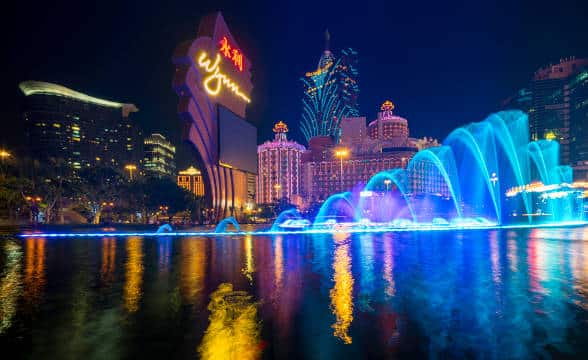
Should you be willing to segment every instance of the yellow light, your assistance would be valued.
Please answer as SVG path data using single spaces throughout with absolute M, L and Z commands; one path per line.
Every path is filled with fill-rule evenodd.
M 127 262 L 125 267 L 126 273 L 125 278 L 124 291 L 123 295 L 125 306 L 128 312 L 133 313 L 137 311 L 139 307 L 139 302 L 142 295 L 143 261 L 142 239 L 139 237 L 128 237 L 126 246 L 127 254 Z
M 128 164 L 130 165 L 125 165 L 125 169 L 128 170 L 135 170 L 137 169 L 136 165 Z
M 209 74 L 203 81 L 203 85 L 208 94 L 215 96 L 219 94 L 223 85 L 231 91 L 237 96 L 244 100 L 245 102 L 250 103 L 251 101 L 249 97 L 241 92 L 239 86 L 225 74 L 220 72 L 219 64 L 221 60 L 220 54 L 217 54 L 213 63 L 206 52 L 202 52 L 198 58 L 198 63 L 199 67 L 203 68 L 205 72 Z
M 352 339 L 348 333 L 349 328 L 353 320 L 353 299 L 352 295 L 354 280 L 351 271 L 351 265 L 350 245 L 347 238 L 349 234 L 335 234 L 335 240 L 336 246 L 333 265 L 334 275 L 333 273 L 334 286 L 330 291 L 331 309 L 336 318 L 336 322 L 331 326 L 334 330 L 334 335 L 342 340 L 346 344 L 352 344 Z
M 545 139 L 548 140 L 555 140 L 557 137 L 555 133 L 551 131 L 545 134 Z
M 0 158 L 4 159 L 11 156 L 11 155 L 8 151 L 4 150 L 0 150 Z
M 253 297 L 244 291 L 233 291 L 233 284 L 223 283 L 210 296 L 211 300 L 208 306 L 210 313 L 209 319 L 210 323 L 198 348 L 199 355 L 203 359 L 256 359 L 261 357 L 261 349 L 259 345 L 261 328 L 257 315 L 257 303 L 253 302 Z
M 349 155 L 349 150 L 345 148 L 340 148 L 335 151 L 335 155 L 338 157 L 345 157 Z

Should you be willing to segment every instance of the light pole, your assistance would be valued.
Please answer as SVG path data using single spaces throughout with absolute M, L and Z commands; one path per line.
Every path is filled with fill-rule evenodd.
M 498 177 L 496 173 L 494 172 L 493 172 L 490 178 L 490 180 L 492 183 L 494 187 L 495 187 L 498 180 Z
M 343 192 L 343 157 L 346 157 L 349 153 L 349 151 L 348 150 L 344 148 L 340 148 L 335 151 L 335 155 L 340 158 L 340 192 Z
M 4 175 L 4 170 L 5 160 L 10 157 L 11 157 L 11 154 L 7 151 L 3 149 L 0 149 L 0 157 L 2 165 L 1 174 L 3 177 Z
M 386 192 L 390 191 L 389 190 L 389 185 L 391 184 L 391 180 L 390 179 L 386 179 L 385 178 L 384 183 L 386 186 Z
M 129 171 L 130 181 L 134 180 L 133 179 L 133 171 L 137 169 L 136 165 L 132 164 L 127 164 L 129 165 L 125 165 L 125 169 Z

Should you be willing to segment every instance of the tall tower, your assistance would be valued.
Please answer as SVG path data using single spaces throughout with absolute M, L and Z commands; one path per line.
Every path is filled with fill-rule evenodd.
M 317 70 L 306 73 L 302 80 L 304 92 L 302 102 L 301 129 L 307 141 L 316 136 L 331 136 L 338 140 L 340 134 L 340 122 L 343 117 L 354 117 L 359 116 L 358 99 L 359 92 L 358 79 L 358 59 L 357 52 L 349 48 L 342 51 L 339 57 L 335 57 L 330 48 L 330 35 L 327 29 L 325 33 L 325 48 L 319 60 Z
M 283 121 L 279 121 L 274 126 L 273 131 L 275 136 L 273 141 L 268 141 L 258 147 L 257 151 L 258 155 L 258 176 L 256 196 L 256 202 L 262 204 L 266 204 L 274 202 L 284 198 L 288 199 L 292 203 L 297 203 L 301 192 L 301 175 L 300 177 L 302 155 L 305 150 L 305 147 L 293 141 L 287 140 L 288 127 Z

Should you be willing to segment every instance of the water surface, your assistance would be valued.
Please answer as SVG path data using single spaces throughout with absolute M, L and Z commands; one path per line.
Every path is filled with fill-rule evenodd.
M 198 238 L 191 237 L 63 238 L 0 238 L 0 345 L 4 354 L 11 352 L 26 358 L 220 358 L 233 354 L 237 358 L 300 358 L 323 359 L 344 358 L 486 358 L 588 357 L 588 228 L 386 234 L 250 236 Z

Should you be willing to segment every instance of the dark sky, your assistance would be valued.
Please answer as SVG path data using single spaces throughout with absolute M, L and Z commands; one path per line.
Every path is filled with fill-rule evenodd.
M 498 108 L 501 101 L 527 82 L 537 67 L 570 56 L 588 56 L 588 8 L 587 1 L 411 1 L 310 1 L 154 1 L 102 1 L 95 3 L 65 0 L 55 2 L 20 1 L 14 13 L 6 12 L 1 26 L 6 39 L 2 85 L 2 126 L 1 144 L 13 147 L 22 131 L 19 115 L 22 98 L 17 86 L 20 81 L 29 79 L 54 82 L 91 95 L 113 100 L 135 103 L 141 111 L 133 115 L 145 132 L 160 131 L 180 145 L 179 124 L 176 114 L 176 96 L 170 88 L 173 69 L 170 58 L 177 43 L 195 37 L 200 18 L 208 12 L 221 10 L 239 45 L 253 63 L 254 89 L 248 119 L 260 126 L 259 141 L 271 138 L 271 124 L 280 119 L 287 122 L 295 139 L 303 140 L 296 128 L 300 117 L 301 86 L 298 80 L 304 73 L 315 69 L 323 48 L 323 33 L 327 27 L 331 34 L 331 48 L 336 53 L 345 46 L 358 50 L 360 63 L 360 110 L 369 119 L 374 118 L 380 103 L 389 98 L 396 104 L 396 112 L 409 120 L 411 135 L 443 138 L 456 126 L 481 119 Z M 185 167 L 190 160 L 182 150 L 178 166 Z

